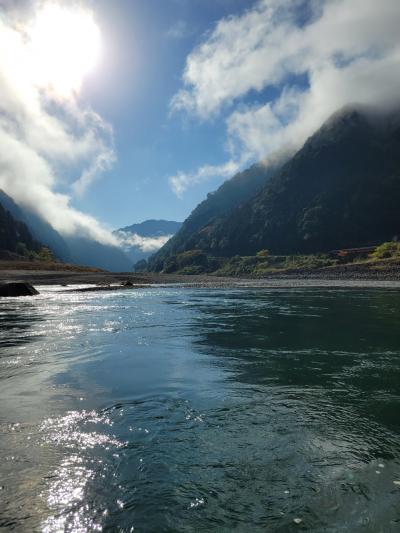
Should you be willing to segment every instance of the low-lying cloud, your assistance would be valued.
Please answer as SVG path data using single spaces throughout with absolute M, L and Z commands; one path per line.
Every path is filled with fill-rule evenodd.
M 62 77 L 64 72 L 59 68 L 59 79 L 46 79 L 46 74 L 53 75 L 50 62 L 48 72 L 37 63 L 32 34 L 36 19 L 47 6 L 43 3 L 19 3 L 23 8 L 16 9 L 17 4 L 11 2 L 8 11 L 6 2 L 0 21 L 0 187 L 22 205 L 28 207 L 50 223 L 54 228 L 63 234 L 80 234 L 108 244 L 117 244 L 115 237 L 94 218 L 72 207 L 71 200 L 74 194 L 82 194 L 102 171 L 109 169 L 115 160 L 112 128 L 93 110 L 82 107 L 77 96 L 80 88 L 77 74 L 72 69 L 69 74 L 75 85 L 70 87 Z M 52 2 L 51 9 L 78 9 L 82 18 L 91 24 L 92 13 L 81 7 Z M 67 15 L 60 10 L 60 17 Z M 75 39 L 71 33 L 71 43 Z
M 239 16 L 230 17 L 220 20 L 210 35 L 188 55 L 183 76 L 183 87 L 171 101 L 172 110 L 191 114 L 203 121 L 225 116 L 229 164 L 240 166 L 261 158 L 268 158 L 276 151 L 299 148 L 304 142 L 332 113 L 349 104 L 392 107 L 400 103 L 400 4 L 397 0 L 260 0 L 256 5 Z M 208 178 L 209 174 L 201 168 L 197 172 L 189 173 L 180 172 L 169 180 L 176 194 L 182 195 L 185 189 L 199 182 L 201 177 Z M 227 165 L 216 166 L 215 176 L 223 176 L 217 170 Z
M 144 253 L 151 253 L 156 251 L 160 249 L 173 235 L 164 235 L 156 237 L 144 237 L 137 234 L 136 233 L 126 232 L 119 230 L 116 234 L 119 244 L 122 248 L 127 251 L 133 247 L 140 249 Z

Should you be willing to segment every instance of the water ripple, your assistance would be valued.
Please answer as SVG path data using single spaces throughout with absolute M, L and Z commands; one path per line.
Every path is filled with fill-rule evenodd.
M 49 532 L 138 531 L 296 531 L 360 533 L 364 531 L 399 532 L 400 517 L 398 502 L 400 494 L 400 346 L 399 342 L 400 298 L 396 292 L 377 290 L 273 289 L 197 290 L 171 288 L 109 293 L 68 293 L 59 289 L 43 290 L 35 300 L 5 301 L 0 311 L 0 452 L 2 457 L 0 491 L 0 529 Z

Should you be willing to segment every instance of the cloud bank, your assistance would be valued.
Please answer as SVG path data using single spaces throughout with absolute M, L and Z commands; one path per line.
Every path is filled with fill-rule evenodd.
M 0 187 L 19 203 L 31 209 L 51 224 L 57 231 L 67 235 L 78 233 L 108 244 L 116 244 L 116 238 L 92 217 L 72 207 L 71 200 L 73 194 L 82 194 L 101 172 L 110 168 L 115 159 L 112 129 L 93 110 L 81 107 L 78 97 L 86 66 L 83 62 L 90 59 L 76 43 L 90 34 L 96 39 L 98 29 L 95 25 L 92 12 L 71 3 L 26 3 L 23 9 L 15 9 L 16 4 L 10 3 L 10 9 L 6 10 L 7 2 L 0 15 Z
M 144 237 L 139 235 L 135 233 L 120 231 L 119 230 L 116 234 L 121 247 L 126 251 L 133 247 L 138 248 L 145 253 L 152 253 L 159 250 L 173 235 L 164 235 L 156 237 Z
M 215 168 L 215 176 L 225 176 L 217 171 L 230 164 L 240 166 L 255 160 L 268 157 L 282 149 L 297 149 L 332 113 L 349 104 L 392 107 L 400 103 L 400 3 L 395 0 L 260 0 L 256 5 L 239 16 L 221 19 L 205 40 L 187 56 L 183 77 L 183 87 L 174 97 L 171 104 L 173 110 L 190 114 L 201 120 L 220 119 L 222 114 L 226 123 L 227 141 L 230 162 Z M 207 166 L 193 173 L 180 172 L 169 180 L 176 194 L 181 195 L 188 187 L 209 176 L 204 170 Z

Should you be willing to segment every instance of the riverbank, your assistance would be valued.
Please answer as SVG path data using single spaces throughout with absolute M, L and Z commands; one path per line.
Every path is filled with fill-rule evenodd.
M 372 263 L 351 263 L 321 268 L 288 269 L 284 271 L 271 272 L 263 276 L 223 277 L 210 274 L 191 275 L 150 273 L 116 273 L 78 267 L 74 269 L 63 270 L 61 264 L 57 264 L 57 269 L 44 269 L 32 270 L 28 269 L 22 264 L 14 265 L 18 268 L 0 268 L 0 281 L 20 280 L 29 282 L 35 285 L 59 285 L 63 286 L 92 285 L 104 290 L 109 286 L 116 288 L 128 282 L 134 286 L 145 286 L 175 284 L 187 286 L 211 287 L 244 286 L 277 286 L 281 285 L 306 286 L 310 284 L 322 286 L 333 286 L 337 283 L 346 282 L 357 285 L 370 282 L 378 282 L 384 286 L 400 281 L 400 260 L 385 260 Z

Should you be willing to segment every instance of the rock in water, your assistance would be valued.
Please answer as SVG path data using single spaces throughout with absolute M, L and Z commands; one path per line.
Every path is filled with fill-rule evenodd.
M 39 293 L 30 283 L 24 282 L 0 282 L 0 297 L 10 297 L 25 296 L 29 296 L 38 295 Z

